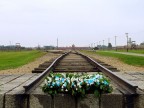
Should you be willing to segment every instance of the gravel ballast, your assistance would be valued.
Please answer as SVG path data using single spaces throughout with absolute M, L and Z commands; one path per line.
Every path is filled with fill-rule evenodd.
M 110 65 L 114 67 L 123 72 L 144 72 L 144 67 L 141 67 L 129 65 L 124 63 L 116 58 L 110 57 L 102 56 L 95 54 L 89 54 L 89 56 L 102 61 L 102 62 L 106 62 L 105 63 Z

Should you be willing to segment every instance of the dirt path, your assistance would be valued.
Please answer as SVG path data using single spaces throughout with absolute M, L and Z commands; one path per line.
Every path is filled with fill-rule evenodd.
M 20 74 L 27 73 L 31 73 L 33 69 L 39 66 L 39 64 L 44 63 L 42 62 L 48 61 L 53 58 L 58 57 L 60 54 L 49 53 L 37 59 L 33 62 L 27 64 L 15 69 L 2 70 L 1 69 L 0 74 Z

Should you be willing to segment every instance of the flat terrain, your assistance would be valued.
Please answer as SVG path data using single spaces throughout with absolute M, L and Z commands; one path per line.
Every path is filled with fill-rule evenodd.
M 110 65 L 115 67 L 119 70 L 123 72 L 144 72 L 144 67 L 140 66 L 134 66 L 127 64 L 123 62 L 117 58 L 112 57 L 108 56 L 101 55 L 95 52 L 90 51 L 90 52 L 83 51 L 85 52 L 82 52 L 96 59 L 98 59 Z M 28 63 L 17 68 L 13 69 L 0 70 L 0 74 L 16 74 L 31 73 L 32 70 L 37 67 L 44 62 L 56 57 L 57 57 L 61 54 L 50 53 L 46 53 L 48 54 L 44 54 L 43 56 L 39 57 L 32 61 Z
M 41 53 L 37 55 L 37 56 L 33 58 L 33 56 L 32 56 L 33 60 L 32 58 L 31 60 L 26 63 L 28 64 L 23 64 L 22 66 L 22 64 L 16 68 L 1 70 L 0 69 L 0 74 L 20 74 L 27 73 L 31 73 L 31 71 L 35 68 L 39 66 L 39 64 L 40 64 L 51 59 L 56 57 L 60 55 L 58 54 L 49 53 L 43 52 L 45 53 Z M 18 59 L 20 61 L 21 56 L 17 56 L 16 58 L 15 56 L 15 59 L 12 58 L 14 57 L 10 58 L 12 57 L 9 57 L 5 60 L 9 60 L 13 59 L 11 60 L 16 60 L 17 61 Z M 25 59 L 26 59 L 26 60 L 23 61 L 26 61 L 27 60 L 27 57 L 29 54 L 27 56 L 27 54 L 21 58 Z M 5 63 L 6 66 L 7 64 L 6 63 L 8 62 L 5 61 L 4 63 L 0 63 L 1 64 L 5 65 L 3 64 Z M 33 52 L 32 54 L 33 55 L 37 52 Z M 3 56 L 1 56 L 0 59 L 3 59 L 1 57 Z M 29 56 L 28 58 L 30 58 Z M 14 61 L 12 61 L 14 62 L 16 62 Z
M 143 54 L 144 54 L 144 50 L 130 50 L 129 48 L 128 52 L 132 53 Z M 120 50 L 118 49 L 117 51 L 113 50 L 108 50 L 106 51 L 117 52 L 127 52 L 126 48 L 125 50 Z
M 112 56 L 108 56 L 108 54 L 104 53 L 106 54 L 103 54 L 104 52 L 101 53 L 93 51 L 82 51 L 82 53 L 86 54 L 96 59 L 98 59 L 112 66 L 117 68 L 119 70 L 123 72 L 144 72 L 144 68 L 143 63 L 144 63 L 143 61 L 144 61 L 143 59 L 144 57 L 135 57 L 139 59 L 132 58 L 134 57 L 132 55 L 130 58 L 130 55 L 127 55 L 123 57 L 127 57 L 129 58 L 124 58 L 124 60 L 128 60 L 129 63 L 130 61 L 135 63 L 134 66 L 132 62 L 132 64 L 127 64 L 127 63 L 123 61 L 118 58 L 119 57 L 123 56 L 124 55 L 116 54 L 114 55 L 118 55 L 114 57 L 111 55 Z M 140 65 L 143 64 L 142 65 L 143 66 L 138 66 Z M 139 65 L 138 65 L 136 64 L 140 64 Z M 140 63 L 139 62 L 140 60 Z
M 45 52 L 33 50 L 31 51 L 6 51 L 8 52 L 2 51 L 0 53 L 0 70 L 15 68 L 19 67 L 33 61 L 37 58 L 42 56 L 47 53 Z
M 96 51 L 96 54 L 102 55 L 103 56 L 112 57 L 116 58 L 125 63 L 130 65 L 144 67 L 144 55 L 143 54 L 133 53 L 129 53 L 119 52 L 115 52 L 101 51 Z

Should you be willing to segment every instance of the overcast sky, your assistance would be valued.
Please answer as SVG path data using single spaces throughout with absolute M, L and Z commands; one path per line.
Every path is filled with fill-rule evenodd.
M 117 44 L 122 45 L 126 44 L 126 37 L 125 33 L 129 33 L 129 37 L 131 37 L 133 41 L 140 43 L 144 41 L 144 0 L 0 0 L 0 45 L 6 45 L 18 43 L 21 43 L 22 46 L 37 46 L 38 44 L 42 46 L 45 45 L 56 45 L 56 41 L 58 37 L 59 42 L 59 46 L 71 46 L 73 43 L 77 46 L 88 46 L 92 43 L 98 44 L 100 40 L 101 45 L 104 39 L 104 43 L 106 46 L 108 42 L 108 38 L 110 38 L 110 42 L 114 45 L 114 36 L 117 36 Z

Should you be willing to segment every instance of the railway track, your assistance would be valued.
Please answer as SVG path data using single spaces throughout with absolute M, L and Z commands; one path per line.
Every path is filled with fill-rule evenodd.
M 105 63 L 99 63 L 91 58 L 81 53 L 77 52 L 68 52 L 55 59 L 47 68 L 44 64 L 45 67 L 40 67 L 43 72 L 39 75 L 39 77 L 28 84 L 22 87 L 26 88 L 25 89 L 25 93 L 30 93 L 30 92 L 41 84 L 45 78 L 50 72 L 50 71 L 57 72 L 78 72 L 76 73 L 81 72 L 101 72 L 111 79 L 111 80 L 125 96 L 125 101 L 127 102 L 132 103 L 133 99 L 137 94 L 137 90 L 138 86 L 132 84 L 122 78 L 118 76 L 113 72 L 109 69 L 107 68 L 111 66 L 105 65 L 106 66 L 101 65 Z M 129 105 L 128 103 L 127 108 L 132 108 L 132 106 L 131 104 Z

